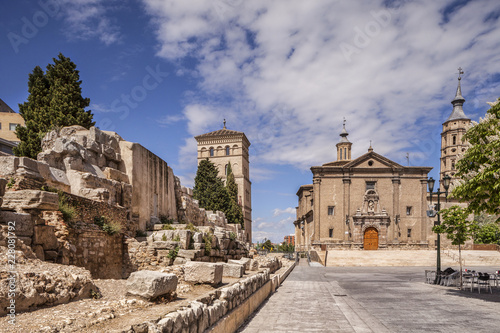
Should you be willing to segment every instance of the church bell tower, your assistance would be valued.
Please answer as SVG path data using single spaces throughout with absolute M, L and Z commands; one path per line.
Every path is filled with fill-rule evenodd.
M 466 116 L 463 110 L 463 104 L 465 101 L 461 91 L 461 77 L 464 73 L 459 66 L 458 85 L 455 97 L 451 102 L 453 106 L 453 109 L 450 115 L 443 124 L 443 130 L 441 134 L 441 152 L 440 175 L 441 183 L 444 176 L 447 175 L 451 177 L 452 182 L 455 178 L 456 169 L 455 166 L 459 155 L 466 151 L 466 142 L 463 141 L 463 136 L 472 121 Z
M 346 130 L 345 126 L 346 122 L 345 117 L 343 123 L 343 128 L 341 134 L 340 133 L 341 138 L 340 142 L 336 144 L 337 150 L 337 161 L 350 161 L 351 159 L 351 149 L 352 143 L 347 139 L 348 133 Z

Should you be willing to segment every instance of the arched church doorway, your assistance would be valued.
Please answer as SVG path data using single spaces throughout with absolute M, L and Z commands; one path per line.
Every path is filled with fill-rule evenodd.
M 370 227 L 365 230 L 364 235 L 364 250 L 377 250 L 378 248 L 378 232 L 376 228 Z

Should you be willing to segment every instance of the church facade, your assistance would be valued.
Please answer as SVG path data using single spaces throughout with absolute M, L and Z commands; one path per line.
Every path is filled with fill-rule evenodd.
M 296 247 L 297 251 L 318 250 L 322 251 L 338 248 L 357 248 L 367 250 L 374 250 L 388 248 L 434 248 L 436 236 L 431 230 L 435 220 L 427 217 L 430 202 L 427 187 L 428 174 L 432 167 L 422 167 L 403 166 L 375 152 L 371 146 L 364 155 L 351 159 L 351 147 L 344 121 L 341 139 L 337 145 L 337 160 L 320 166 L 312 166 L 312 184 L 301 186 L 297 193 L 298 198 L 297 217 L 294 222 Z M 455 174 L 455 164 L 458 155 L 466 148 L 462 138 L 471 121 L 465 116 L 462 106 L 466 100 L 461 96 L 460 76 L 456 95 L 453 101 L 453 111 L 444 123 L 441 138 L 441 162 L 440 179 L 447 175 L 453 178 Z

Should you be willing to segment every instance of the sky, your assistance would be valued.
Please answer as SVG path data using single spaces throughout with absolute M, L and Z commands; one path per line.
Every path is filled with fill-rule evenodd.
M 0 7 L 0 97 L 17 112 L 19 103 L 26 102 L 28 74 L 37 66 L 44 68 L 61 52 L 76 64 L 82 81 L 82 95 L 91 99 L 90 109 L 99 128 L 116 132 L 126 140 L 139 143 L 166 161 L 185 186 L 192 187 L 197 165 L 197 151 L 194 136 L 222 128 L 224 118 L 229 129 L 244 132 L 250 141 L 250 178 L 252 182 L 253 242 L 270 239 L 280 243 L 285 235 L 293 234 L 298 187 L 313 182 L 310 167 L 336 160 L 336 145 L 345 117 L 354 159 L 366 153 L 371 141 L 374 151 L 403 165 L 434 167 L 429 176 L 439 179 L 440 135 L 443 123 L 452 111 L 451 101 L 455 95 L 459 67 L 463 68 L 462 88 L 465 114 L 476 121 L 490 108 L 485 102 L 496 100 L 500 95 L 500 2 L 496 0 L 444 0 L 440 1 L 378 0 L 247 0 L 18 0 L 1 2 Z

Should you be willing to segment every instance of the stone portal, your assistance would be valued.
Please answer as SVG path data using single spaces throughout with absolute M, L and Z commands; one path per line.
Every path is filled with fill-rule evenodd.
M 388 226 L 390 222 L 390 218 L 385 209 L 381 209 L 379 202 L 379 195 L 375 190 L 371 189 L 366 191 L 363 200 L 362 208 L 359 208 L 353 218 L 354 229 L 353 236 L 354 245 L 357 246 L 362 247 L 366 250 L 375 250 L 387 247 L 387 234 Z
M 377 250 L 378 248 L 378 233 L 377 229 L 373 227 L 370 227 L 365 230 L 364 235 L 364 249 L 367 250 Z

